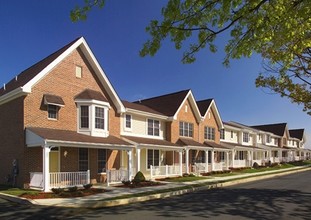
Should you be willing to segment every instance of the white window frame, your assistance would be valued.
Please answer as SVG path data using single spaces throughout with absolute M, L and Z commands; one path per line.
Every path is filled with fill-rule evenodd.
M 249 143 L 250 137 L 250 136 L 248 132 L 243 132 L 242 137 L 243 135 L 243 142 L 245 143 Z
M 204 129 L 204 139 L 208 140 L 215 141 L 215 131 L 216 129 L 212 127 L 205 126 Z
M 147 130 L 146 132 L 148 136 L 154 136 L 159 137 L 160 135 L 161 124 L 159 120 L 153 119 L 148 118 L 146 124 L 147 122 Z M 152 128 L 151 127 L 150 129 L 152 129 L 152 133 L 153 134 L 149 134 L 149 128 L 149 122 L 152 122 Z M 155 122 L 158 122 L 158 126 L 159 125 L 157 129 L 155 126 L 156 125 Z M 156 130 L 158 130 L 158 134 L 156 134 Z
M 220 138 L 221 140 L 225 140 L 226 135 L 225 134 L 225 129 L 221 129 L 220 132 Z
M 148 166 L 148 158 L 149 160 L 148 156 L 148 152 L 149 150 L 152 151 L 152 164 L 150 165 L 155 166 L 160 166 L 161 160 L 161 153 L 160 149 L 146 149 L 146 170 L 150 170 L 150 168 Z M 159 157 L 158 162 L 160 163 L 156 164 L 155 165 L 155 161 L 154 157 L 155 153 L 153 152 L 158 151 L 159 153 Z
M 58 115 L 59 107 L 57 105 L 49 104 L 47 105 L 47 109 L 48 119 L 51 120 L 58 120 Z M 50 113 L 51 109 L 50 109 L 52 106 L 55 107 L 55 119 L 54 117 L 50 117 Z M 53 110 L 54 112 L 54 109 Z
M 125 114 L 124 117 L 124 130 L 127 131 L 131 131 L 132 129 L 132 115 L 128 114 Z M 130 126 L 128 127 L 127 128 L 127 124 L 129 121 Z M 128 122 L 128 118 L 129 116 L 129 120 Z
M 110 104 L 107 102 L 100 101 L 94 100 L 76 100 L 77 106 L 77 127 L 78 133 L 82 133 L 87 135 L 101 137 L 108 137 L 109 135 L 109 114 Z M 87 128 L 81 128 L 81 106 L 88 106 L 89 108 L 89 127 Z M 96 128 L 96 122 L 95 124 L 96 114 L 96 108 L 103 108 L 104 110 L 104 129 Z
M 180 121 L 179 124 L 179 136 L 186 137 L 193 137 L 194 133 L 194 124 L 189 122 Z M 192 128 L 192 129 L 189 128 L 193 127 Z

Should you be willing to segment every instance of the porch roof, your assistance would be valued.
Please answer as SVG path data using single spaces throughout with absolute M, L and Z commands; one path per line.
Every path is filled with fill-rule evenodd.
M 138 145 L 151 148 L 153 147 L 160 148 L 164 149 L 163 148 L 183 149 L 182 148 L 181 146 L 165 140 L 159 139 L 146 138 L 129 136 L 122 136 L 124 140 L 128 141 L 129 142 L 134 145 Z
M 115 149 L 127 149 L 135 147 L 128 142 L 125 141 L 117 137 L 110 135 L 106 138 L 102 137 L 95 137 L 78 133 L 75 131 L 62 130 L 36 127 L 26 127 L 26 145 L 29 147 L 41 146 L 46 145 L 64 146 L 77 147 L 102 148 Z
M 291 147 L 282 146 L 284 147 L 280 149 L 284 150 L 282 149 L 291 150 L 299 150 L 299 148 Z
M 227 148 L 232 149 L 250 150 L 262 150 L 262 149 L 257 147 L 251 146 L 246 146 L 234 143 L 231 143 L 223 142 L 220 144 Z
M 258 148 L 265 150 L 278 150 L 282 148 L 277 147 L 264 145 L 262 144 L 258 144 Z
M 197 148 L 209 149 L 211 148 L 194 140 L 190 138 L 179 138 L 177 142 L 176 143 L 182 146 L 184 146 L 190 148 L 199 149 Z
M 204 144 L 214 149 L 219 150 L 225 150 L 225 151 L 230 149 L 214 142 L 206 141 L 205 140 Z

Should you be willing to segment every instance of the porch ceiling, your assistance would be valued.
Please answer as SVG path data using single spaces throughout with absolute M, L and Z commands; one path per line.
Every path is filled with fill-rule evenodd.
M 34 127 L 27 127 L 26 130 L 26 145 L 29 147 L 48 145 L 62 146 L 79 147 L 99 148 L 116 149 L 130 149 L 134 147 L 133 145 L 117 137 L 109 135 L 107 138 L 89 136 L 72 131 L 53 129 Z
M 165 140 L 148 138 L 137 137 L 127 136 L 122 136 L 124 140 L 129 142 L 134 145 L 139 146 L 143 146 L 147 148 L 149 147 L 152 148 L 156 147 L 157 148 L 175 150 L 180 150 L 184 148 L 181 146 Z

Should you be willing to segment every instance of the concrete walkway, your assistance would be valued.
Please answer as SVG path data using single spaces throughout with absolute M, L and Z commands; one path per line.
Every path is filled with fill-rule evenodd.
M 47 206 L 76 207 L 91 208 L 95 208 L 120 205 L 162 198 L 179 195 L 197 190 L 211 188 L 222 187 L 263 179 L 299 172 L 309 170 L 311 170 L 311 166 L 306 166 L 302 167 L 297 167 L 271 171 L 249 174 L 244 174 L 222 177 L 206 177 L 206 179 L 202 180 L 178 183 L 173 183 L 165 182 L 165 185 L 136 188 L 127 188 L 108 186 L 103 187 L 108 190 L 107 192 L 84 197 L 68 198 L 38 199 L 31 200 L 0 193 L 0 197 L 14 202 L 27 204 L 33 204 Z M 130 198 L 117 199 L 117 197 L 128 195 L 134 195 Z M 138 195 L 136 194 L 151 192 L 150 195 Z M 165 189 L 165 192 L 158 192 Z M 100 187 L 99 185 L 94 187 Z

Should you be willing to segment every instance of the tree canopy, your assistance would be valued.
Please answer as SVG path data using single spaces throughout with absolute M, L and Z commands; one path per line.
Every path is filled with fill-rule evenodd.
M 181 60 L 184 63 L 194 63 L 198 52 L 205 48 L 213 53 L 217 51 L 216 38 L 224 32 L 229 32 L 230 36 L 225 46 L 226 55 L 223 62 L 225 66 L 229 66 L 230 60 L 245 57 L 249 57 L 254 53 L 260 54 L 264 61 L 264 72 L 260 73 L 256 80 L 256 86 L 268 88 L 284 97 L 289 98 L 293 103 L 302 104 L 306 112 L 311 115 L 311 35 L 311 1 L 307 0 L 190 0 L 169 0 L 166 6 L 162 8 L 162 20 L 152 20 L 146 30 L 151 38 L 145 42 L 140 52 L 140 56 L 155 55 L 160 48 L 162 41 L 169 39 L 173 42 L 177 50 L 184 50 Z M 88 11 L 94 6 L 103 6 L 104 0 L 86 0 L 86 6 L 75 9 L 71 14 L 80 15 L 81 19 L 85 19 Z M 80 20 L 79 15 L 76 20 Z

